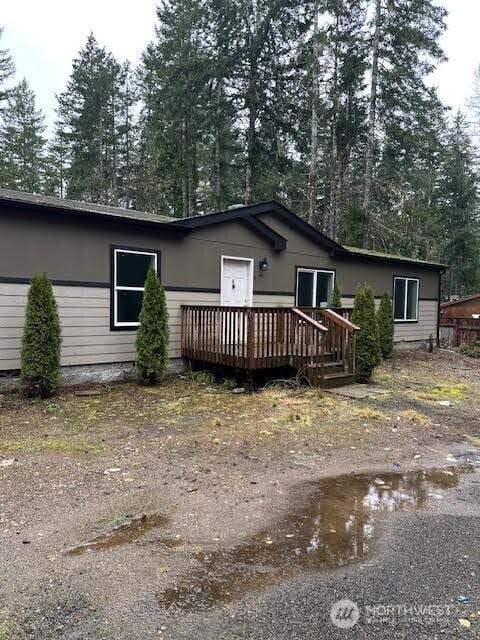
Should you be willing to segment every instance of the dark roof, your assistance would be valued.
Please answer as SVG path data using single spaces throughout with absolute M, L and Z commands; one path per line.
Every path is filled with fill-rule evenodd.
M 180 219 L 174 223 L 188 226 L 195 228 L 223 222 L 233 219 L 239 219 L 243 221 L 260 221 L 256 218 L 259 214 L 273 212 L 281 218 L 288 224 L 317 243 L 331 251 L 333 255 L 340 257 L 361 258 L 370 261 L 386 261 L 391 263 L 415 265 L 437 270 L 443 270 L 447 267 L 442 264 L 395 254 L 391 254 L 368 250 L 356 247 L 341 245 L 330 238 L 292 212 L 285 206 L 275 201 L 268 201 L 256 204 L 236 206 L 226 210 L 209 214 Z M 277 234 L 281 244 L 287 242 L 285 238 Z M 270 232 L 275 233 L 271 228 Z M 276 248 L 286 248 L 278 246 Z
M 385 260 L 391 262 L 405 263 L 409 264 L 429 267 L 434 268 L 438 268 L 439 270 L 443 270 L 447 268 L 444 264 L 436 262 L 428 261 L 422 259 L 407 257 L 400 254 L 394 254 L 365 249 L 346 245 L 344 247 L 348 252 L 356 256 L 358 255 L 374 259 Z
M 441 308 L 449 307 L 452 306 L 480 298 L 480 293 L 476 293 L 465 297 L 459 298 L 459 299 L 444 303 L 441 304 Z
M 295 214 L 282 204 L 272 200 L 254 204 L 237 206 L 218 212 L 186 218 L 176 220 L 173 224 L 188 226 L 192 229 L 228 221 L 235 219 L 252 222 L 253 221 L 262 222 L 255 217 L 263 213 L 274 213 L 288 224 L 321 245 L 332 250 L 342 250 L 343 247 Z M 286 239 L 281 235 L 270 229 L 271 233 L 275 234 L 277 238 L 286 243 Z M 264 223 L 262 223 L 265 228 L 270 228 Z
M 256 216 L 265 213 L 274 213 L 289 226 L 331 252 L 332 256 L 373 261 L 384 261 L 401 264 L 410 264 L 438 270 L 445 270 L 445 265 L 394 254 L 389 254 L 341 245 L 321 232 L 281 204 L 274 200 L 248 205 L 240 205 L 221 211 L 181 219 L 128 209 L 28 193 L 4 189 L 0 189 L 0 203 L 18 207 L 25 206 L 34 210 L 52 210 L 62 213 L 95 219 L 100 219 L 126 223 L 133 225 L 161 229 L 176 233 L 188 233 L 195 229 L 236 219 L 248 226 L 270 243 L 275 250 L 281 251 L 287 247 L 287 239 L 281 235 Z
M 54 197 L 4 189 L 0 189 L 0 203 L 7 204 L 18 207 L 22 205 L 32 209 L 39 209 L 43 210 L 46 208 L 67 214 L 75 214 L 94 219 L 102 218 L 139 224 L 143 226 L 152 224 L 165 226 L 170 223 L 171 218 L 154 214 L 128 209 Z

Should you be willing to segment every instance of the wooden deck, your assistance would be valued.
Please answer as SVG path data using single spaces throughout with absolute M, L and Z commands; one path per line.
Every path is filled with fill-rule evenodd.
M 349 321 L 349 310 L 343 310 L 339 313 L 329 309 L 309 308 L 233 307 L 211 306 L 183 306 L 182 311 L 182 356 L 190 360 L 250 370 L 292 367 L 303 373 L 315 384 L 322 384 L 326 376 L 353 375 L 355 356 L 355 326 Z

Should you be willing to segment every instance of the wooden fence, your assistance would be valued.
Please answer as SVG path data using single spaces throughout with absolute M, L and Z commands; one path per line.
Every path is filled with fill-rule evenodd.
M 476 342 L 480 340 L 480 319 L 470 318 L 447 318 L 441 318 L 440 325 L 440 344 L 444 347 L 456 348 L 463 344 L 471 346 Z

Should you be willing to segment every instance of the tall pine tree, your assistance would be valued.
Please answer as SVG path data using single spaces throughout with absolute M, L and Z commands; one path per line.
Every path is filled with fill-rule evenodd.
M 8 82 L 15 72 L 15 67 L 11 56 L 8 50 L 0 49 L 0 114 L 1 114 L 3 103 L 8 94 Z M 3 28 L 0 28 L 0 41 L 3 34 Z
M 130 206 L 130 197 L 131 184 L 125 184 L 125 175 L 130 180 L 129 162 L 130 158 L 130 138 L 132 134 L 131 112 L 130 75 L 129 67 L 120 65 L 111 54 L 98 44 L 92 33 L 74 63 L 71 75 L 65 91 L 59 96 L 57 129 L 62 132 L 61 144 L 65 144 L 69 164 L 66 174 L 66 195 L 71 198 L 107 204 Z
M 439 195 L 442 217 L 442 258 L 450 267 L 448 274 L 444 279 L 444 295 L 448 299 L 453 295 L 467 295 L 478 291 L 480 280 L 480 219 L 478 207 L 478 177 L 474 169 L 474 158 L 465 118 L 460 112 L 456 116 L 448 133 L 446 147 L 442 165 L 442 177 L 439 191 Z
M 0 182 L 2 187 L 37 193 L 42 190 L 45 167 L 45 148 L 46 140 L 43 136 L 45 126 L 42 112 L 36 109 L 34 93 L 29 87 L 26 80 L 22 80 L 14 89 L 9 92 L 6 106 L 3 113 L 3 121 L 0 127 Z

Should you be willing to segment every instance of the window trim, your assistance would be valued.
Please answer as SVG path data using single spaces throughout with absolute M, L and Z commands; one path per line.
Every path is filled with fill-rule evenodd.
M 396 276 L 396 274 L 393 278 L 393 295 L 392 300 L 393 306 L 394 324 L 409 323 L 418 323 L 419 319 L 420 286 L 420 279 L 415 277 L 407 276 Z M 404 308 L 404 317 L 399 319 L 395 318 L 395 296 L 396 284 L 397 280 L 402 280 L 406 281 L 405 293 Z M 416 317 L 409 319 L 406 317 L 407 313 L 408 297 L 408 281 L 413 281 L 417 283 L 416 313 Z
M 332 275 L 332 293 L 335 286 L 336 274 L 336 269 L 330 269 L 310 267 L 296 266 L 295 289 L 295 306 L 298 307 L 298 285 L 299 273 L 301 272 L 314 273 L 313 284 L 313 290 L 315 297 L 317 290 L 317 273 L 326 273 Z M 319 308 L 314 306 L 311 308 Z
M 116 256 L 118 252 L 145 255 L 150 255 L 154 257 L 155 270 L 160 279 L 160 268 L 161 252 L 157 250 L 152 249 L 119 245 L 111 245 L 110 250 L 111 255 L 110 258 L 110 331 L 135 331 L 139 326 L 140 322 L 119 322 L 117 319 L 118 308 L 117 295 L 117 291 L 123 290 L 128 291 L 144 291 L 144 287 L 140 287 L 116 286 L 117 269 Z

